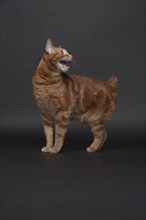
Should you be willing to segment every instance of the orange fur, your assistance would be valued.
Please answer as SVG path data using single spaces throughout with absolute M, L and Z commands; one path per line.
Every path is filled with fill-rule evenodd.
M 35 74 L 33 78 L 33 86 L 34 96 L 39 108 L 43 122 L 47 142 L 45 147 L 41 148 L 43 152 L 58 153 L 61 149 L 63 144 L 66 131 L 70 120 L 76 120 L 87 124 L 93 133 L 94 137 L 94 141 L 87 149 L 88 152 L 94 152 L 101 149 L 107 137 L 107 132 L 105 126 L 107 121 L 111 116 L 116 107 L 117 99 L 117 79 L 114 75 L 108 81 L 103 81 L 98 79 L 83 77 L 76 75 L 67 75 L 66 73 L 69 68 L 69 62 L 71 62 L 73 58 L 67 51 L 59 47 L 60 48 L 55 47 L 52 43 L 50 39 L 48 39 L 45 50 L 44 54 L 39 64 Z M 55 126 L 55 143 L 53 143 L 53 129 Z

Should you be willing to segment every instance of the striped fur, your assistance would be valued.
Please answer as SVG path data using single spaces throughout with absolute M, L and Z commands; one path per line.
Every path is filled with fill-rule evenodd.
M 105 81 L 92 78 L 77 76 L 79 75 L 67 75 L 66 73 L 68 70 L 70 68 L 63 63 L 72 61 L 72 57 L 65 49 L 55 47 L 52 43 L 50 39 L 47 40 L 45 51 L 36 71 L 35 75 L 33 77 L 33 88 L 34 96 L 39 108 L 44 126 L 44 129 L 46 137 L 46 146 L 42 148 L 42 152 L 59 153 L 63 145 L 65 135 L 70 120 L 76 120 L 81 122 L 87 124 L 93 133 L 94 137 L 93 143 L 87 149 L 88 152 L 94 152 L 100 150 L 104 143 L 107 137 L 107 133 L 105 125 L 107 121 L 111 116 L 116 107 L 117 101 L 117 78 L 113 75 L 109 80 Z M 53 144 L 53 131 L 55 127 L 55 140 Z

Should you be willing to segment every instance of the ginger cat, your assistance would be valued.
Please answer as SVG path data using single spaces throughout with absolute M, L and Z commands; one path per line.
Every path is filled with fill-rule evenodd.
M 95 152 L 100 150 L 107 137 L 107 132 L 105 126 L 107 121 L 111 116 L 116 107 L 117 99 L 117 78 L 113 75 L 109 80 L 105 81 L 92 78 L 84 77 L 76 75 L 69 75 L 65 73 L 70 69 L 70 64 L 74 58 L 66 50 L 60 47 L 55 47 L 52 43 L 50 39 L 48 39 L 46 44 L 45 51 L 36 71 L 35 75 L 33 77 L 33 88 L 34 96 L 41 114 L 42 119 L 44 127 L 46 138 L 46 146 L 42 148 L 42 152 L 59 153 L 63 145 L 64 140 L 68 125 L 70 120 L 76 120 L 87 124 L 91 130 L 94 136 L 93 143 L 87 149 L 88 152 Z M 55 144 L 53 141 L 53 131 L 55 127 Z

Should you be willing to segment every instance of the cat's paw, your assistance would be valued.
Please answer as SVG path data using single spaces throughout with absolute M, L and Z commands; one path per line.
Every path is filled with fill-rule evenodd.
M 89 147 L 85 150 L 87 150 L 87 152 L 93 153 L 97 151 L 97 149 L 93 147 Z
M 44 147 L 40 150 L 43 152 L 47 152 L 45 153 L 50 152 L 50 149 L 52 148 L 48 147 Z
M 51 153 L 55 153 L 53 154 L 58 153 L 60 152 L 60 148 L 54 147 L 55 148 L 50 148 L 49 151 Z

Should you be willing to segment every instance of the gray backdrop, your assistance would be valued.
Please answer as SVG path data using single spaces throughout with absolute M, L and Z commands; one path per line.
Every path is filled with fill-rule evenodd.
M 74 56 L 75 60 L 70 72 L 77 74 L 89 76 L 95 76 L 101 79 L 108 79 L 113 73 L 118 76 L 119 82 L 119 101 L 117 110 L 109 124 L 110 127 L 116 131 L 144 131 L 145 121 L 145 90 L 145 1 L 40 1 L 34 1 L 1 1 L 1 93 L 1 127 L 3 131 L 25 130 L 32 131 L 42 128 L 42 126 L 38 111 L 33 99 L 32 92 L 32 85 L 31 80 L 43 52 L 45 43 L 48 37 L 57 45 L 61 44 L 65 48 Z M 76 125 L 78 129 L 80 125 Z

